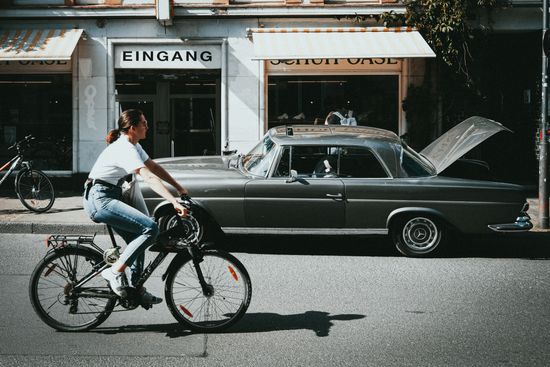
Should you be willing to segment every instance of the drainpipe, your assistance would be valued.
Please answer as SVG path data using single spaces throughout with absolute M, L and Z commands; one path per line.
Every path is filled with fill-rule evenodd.
M 548 108 L 547 103 L 547 66 L 548 62 L 546 53 L 549 52 L 543 46 L 542 63 L 542 85 L 541 90 L 542 94 L 541 109 L 541 117 L 539 151 L 539 191 L 538 195 L 539 205 L 539 225 L 541 229 L 549 229 L 549 206 L 547 190 L 547 173 L 548 169 L 547 162 L 547 149 L 548 145 L 547 138 L 547 112 Z M 543 23 L 542 28 L 544 37 L 548 31 L 548 0 L 543 0 Z M 543 45 L 545 43 L 543 39 Z
M 223 135 L 223 141 L 222 152 L 229 149 L 229 117 L 228 102 L 229 98 L 228 71 L 228 44 L 228 39 L 224 37 L 222 44 L 222 60 L 221 77 L 222 81 L 221 92 L 221 119 Z

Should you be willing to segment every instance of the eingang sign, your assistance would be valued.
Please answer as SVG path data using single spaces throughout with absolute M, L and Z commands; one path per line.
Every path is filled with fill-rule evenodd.
M 156 45 L 142 44 L 140 45 L 119 45 L 115 46 L 115 57 L 114 64 L 115 68 L 150 69 L 221 69 L 221 47 L 213 45 L 175 45 L 171 44 L 163 45 Z

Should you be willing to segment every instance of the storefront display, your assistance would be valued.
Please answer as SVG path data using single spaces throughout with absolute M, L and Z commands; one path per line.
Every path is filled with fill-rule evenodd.
M 344 111 L 348 118 L 355 118 L 357 125 L 384 128 L 398 133 L 398 105 L 399 77 L 395 75 L 361 75 L 357 76 L 347 75 L 331 76 L 318 75 L 314 76 L 268 76 L 268 128 L 284 124 L 324 124 L 327 116 L 331 111 Z
M 8 75 L 0 75 L 0 124 L 2 131 L 0 135 L 0 159 L 5 160 L 14 154 L 6 149 L 16 141 L 21 139 L 30 134 L 36 137 L 37 143 L 27 154 L 27 158 L 32 159 L 37 168 L 45 170 L 72 170 L 72 99 L 71 74 L 36 75 L 38 74 L 18 75 L 6 74 Z

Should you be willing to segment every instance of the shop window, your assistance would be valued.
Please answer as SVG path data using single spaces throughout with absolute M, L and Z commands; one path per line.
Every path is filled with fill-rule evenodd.
M 209 4 L 220 3 L 220 1 L 214 0 L 175 0 L 175 4 L 180 5 L 200 4 Z
M 382 4 L 382 0 L 324 0 L 325 4 L 338 4 L 353 3 L 372 4 Z
M 151 95 L 157 93 L 156 87 L 157 77 L 148 74 L 144 74 L 134 70 L 124 70 L 123 72 L 119 71 L 116 72 L 116 81 L 115 86 L 117 95 Z
M 282 3 L 286 3 L 286 1 L 284 0 L 229 0 L 229 3 L 232 4 L 241 4 L 260 3 L 276 3 L 280 4 Z
M 335 110 L 349 112 L 356 118 L 357 125 L 377 127 L 393 131 L 398 133 L 398 122 L 399 114 L 398 107 L 399 79 L 398 75 L 366 75 L 354 76 L 350 75 L 330 76 L 318 75 L 314 76 L 268 76 L 268 128 L 286 124 L 323 124 L 328 113 Z
M 32 159 L 35 167 L 45 170 L 72 170 L 72 86 L 70 74 L 60 74 L 58 75 L 0 75 L 0 159 L 4 161 L 13 156 L 13 152 L 7 149 L 10 145 L 30 134 L 37 138 L 37 144 L 27 152 L 26 158 Z
M 13 0 L 12 3 L 14 5 L 65 5 L 65 0 Z

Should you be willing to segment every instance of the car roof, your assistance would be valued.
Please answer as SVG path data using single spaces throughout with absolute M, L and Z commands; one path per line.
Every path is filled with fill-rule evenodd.
M 378 128 L 362 126 L 323 125 L 285 125 L 272 128 L 268 133 L 274 142 L 281 145 L 299 145 L 322 144 L 343 145 L 341 144 L 364 145 L 369 141 L 382 141 L 400 144 L 400 139 L 394 132 Z

